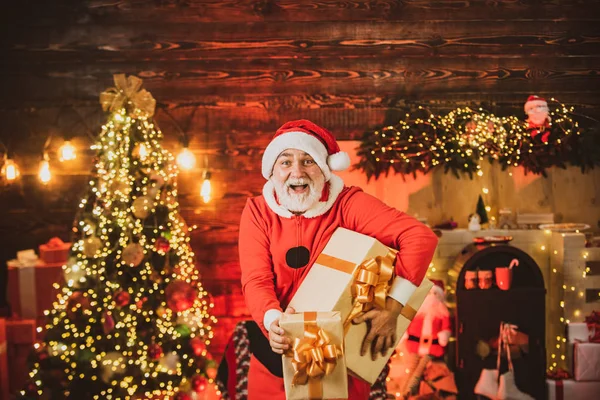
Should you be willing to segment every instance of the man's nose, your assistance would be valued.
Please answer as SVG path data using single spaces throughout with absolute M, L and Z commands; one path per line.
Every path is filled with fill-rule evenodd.
M 294 162 L 292 165 L 291 171 L 291 175 L 294 177 L 300 177 L 304 176 L 304 166 L 299 162 Z

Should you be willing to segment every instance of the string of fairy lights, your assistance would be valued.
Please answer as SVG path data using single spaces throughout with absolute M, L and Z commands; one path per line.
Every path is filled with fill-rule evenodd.
M 179 340 L 188 338 L 196 356 L 205 358 L 213 333 L 211 326 L 217 321 L 208 311 L 214 306 L 200 283 L 200 276 L 194 264 L 194 254 L 190 245 L 189 229 L 178 213 L 177 182 L 178 169 L 171 154 L 159 145 L 163 135 L 153 122 L 142 116 L 133 119 L 123 107 L 119 112 L 112 113 L 92 149 L 97 153 L 95 171 L 89 183 L 91 195 L 79 204 L 80 213 L 73 228 L 74 238 L 70 258 L 64 268 L 66 286 L 54 285 L 61 291 L 51 310 L 45 311 L 49 321 L 44 328 L 48 333 L 59 328 L 62 332 L 59 340 L 51 338 L 45 343 L 50 356 L 59 358 L 65 364 L 64 373 L 68 381 L 79 379 L 103 380 L 109 387 L 95 395 L 93 399 L 132 398 L 142 390 L 146 396 L 172 396 L 198 386 L 198 381 L 190 378 L 190 370 L 198 377 L 203 371 L 197 367 L 195 358 L 184 351 Z M 184 310 L 174 309 L 169 302 L 169 290 L 174 284 L 178 292 L 195 291 L 193 302 Z M 36 362 L 29 374 L 39 396 L 44 392 L 40 363 Z M 100 375 L 85 376 L 78 368 L 81 359 L 89 359 L 91 367 L 103 371 Z M 173 351 L 158 357 L 152 356 L 157 350 L 154 343 L 178 342 Z M 167 222 L 148 226 L 148 219 L 161 207 L 167 211 Z M 152 342 L 140 336 L 140 326 L 156 325 L 156 336 Z M 165 257 L 165 267 L 158 273 L 152 261 L 152 252 Z M 163 299 L 154 310 L 144 306 L 149 297 Z M 170 266 L 166 248 L 176 256 L 177 263 Z M 132 366 L 141 372 L 141 380 L 127 372 Z M 145 390 L 150 380 L 157 380 L 154 391 Z M 209 373 L 208 383 L 213 383 L 216 370 Z M 107 349 L 106 341 L 115 341 L 114 349 Z M 87 319 L 87 323 L 78 322 L 78 312 Z M 81 218 L 85 210 L 91 211 L 91 216 Z M 98 333 L 97 325 L 103 325 L 103 334 Z M 133 171 L 143 171 L 141 180 Z M 150 239 L 145 234 L 149 228 L 153 234 Z M 37 343 L 35 349 L 42 350 L 44 344 Z M 141 138 L 134 143 L 131 138 L 136 135 Z M 193 164 L 187 154 L 186 165 Z M 126 276 L 131 284 L 123 285 Z M 120 374 L 118 379 L 113 379 L 114 374 Z M 114 261 L 109 266 L 107 259 Z
M 21 169 L 14 156 L 2 142 L 0 142 L 0 178 L 8 184 L 13 184 L 17 182 L 21 176 Z M 50 140 L 48 140 L 45 146 L 39 163 L 37 175 L 39 182 L 43 185 L 48 185 L 52 181 L 54 174 L 52 167 L 52 160 L 50 146 Z M 185 134 L 185 138 L 180 139 L 182 146 L 179 153 L 176 158 L 177 164 L 180 170 L 185 172 L 193 170 L 196 164 L 196 156 L 189 148 L 189 140 Z M 78 151 L 71 140 L 66 140 L 57 148 L 55 160 L 64 164 L 68 164 L 77 158 Z M 199 195 L 204 203 L 209 203 L 212 197 L 212 192 L 211 173 L 208 167 L 208 162 L 206 156 L 202 174 L 202 184 L 199 191 Z M 139 151 L 142 156 L 148 151 L 143 145 Z M 93 145 L 90 149 L 94 150 Z

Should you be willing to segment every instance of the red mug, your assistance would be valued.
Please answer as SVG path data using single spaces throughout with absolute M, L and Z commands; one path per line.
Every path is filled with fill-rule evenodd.
M 477 271 L 466 271 L 465 274 L 465 288 L 469 290 L 474 289 L 477 287 Z
M 510 267 L 496 267 L 495 270 L 496 279 L 496 283 L 499 289 L 504 290 L 509 290 L 511 286 L 512 280 L 512 271 Z

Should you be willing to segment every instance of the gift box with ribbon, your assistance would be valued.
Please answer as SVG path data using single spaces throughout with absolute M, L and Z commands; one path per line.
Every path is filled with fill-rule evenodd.
M 10 391 L 9 384 L 9 376 L 8 365 L 7 348 L 6 325 L 6 318 L 0 318 L 0 399 L 8 399 Z
M 572 379 L 553 379 L 549 378 L 546 380 L 548 391 L 548 400 L 585 400 L 597 398 L 600 391 L 600 382 L 579 382 Z
M 384 355 L 372 360 L 370 352 L 361 357 L 360 350 L 364 338 L 367 333 L 367 323 L 355 325 L 350 322 L 356 316 L 375 307 L 385 308 L 385 302 L 389 288 L 394 278 L 394 266 L 396 251 L 387 247 L 374 238 L 339 227 L 333 235 L 300 286 L 289 305 L 298 312 L 313 311 L 338 311 L 344 323 L 345 335 L 345 354 L 347 367 L 355 375 L 368 382 L 373 384 L 385 366 L 394 349 L 433 285 L 429 280 L 425 279 L 405 304 L 397 321 L 396 342 Z
M 8 270 L 8 279 L 7 296 L 14 316 L 23 318 L 36 320 L 38 325 L 42 325 L 44 321 L 43 311 L 53 308 L 53 302 L 57 299 L 58 290 L 54 286 L 55 283 L 59 283 L 64 282 L 63 263 L 56 263 L 48 264 L 38 260 L 32 264 L 23 264 L 15 260 L 11 260 L 7 262 Z
M 287 400 L 316 399 L 344 399 L 348 398 L 347 373 L 343 352 L 343 326 L 339 312 L 305 312 L 296 314 L 281 314 L 280 325 L 292 340 L 291 348 L 282 356 L 283 362 L 283 372 L 286 396 Z
M 68 259 L 71 243 L 67 242 L 63 242 L 59 237 L 53 237 L 45 244 L 40 245 L 39 248 L 40 258 L 46 263 L 65 263 Z

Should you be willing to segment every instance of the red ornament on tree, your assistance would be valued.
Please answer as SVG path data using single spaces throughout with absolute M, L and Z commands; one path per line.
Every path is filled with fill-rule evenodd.
M 207 379 L 203 376 L 199 375 L 195 375 L 191 380 L 191 385 L 193 390 L 198 393 L 203 392 L 206 388 L 208 383 Z
M 188 309 L 192 306 L 198 295 L 196 289 L 186 282 L 181 280 L 176 280 L 169 283 L 165 291 L 167 302 L 167 306 L 172 310 L 176 312 L 184 311 Z
M 199 338 L 195 337 L 190 340 L 190 346 L 192 347 L 193 353 L 197 356 L 202 356 L 202 354 L 206 349 L 205 343 Z
M 90 303 L 88 298 L 84 296 L 82 292 L 76 291 L 70 296 L 67 302 L 66 308 L 69 318 L 74 318 L 76 310 L 88 310 L 90 307 Z
M 176 400 L 192 400 L 191 396 L 186 393 L 180 392 L 178 392 L 174 398 Z
M 114 329 L 115 325 L 115 323 L 111 313 L 107 311 L 104 311 L 102 315 L 102 319 L 103 329 L 104 334 L 109 334 Z
M 155 243 L 155 247 L 156 251 L 165 253 L 170 250 L 170 244 L 168 240 L 165 238 L 161 237 L 157 239 Z
M 130 303 L 130 296 L 128 292 L 123 290 L 120 290 L 114 294 L 114 300 L 118 307 L 123 307 Z
M 159 345 L 155 343 L 154 343 L 149 346 L 148 350 L 148 354 L 152 360 L 157 360 L 162 357 L 163 353 L 162 347 Z

